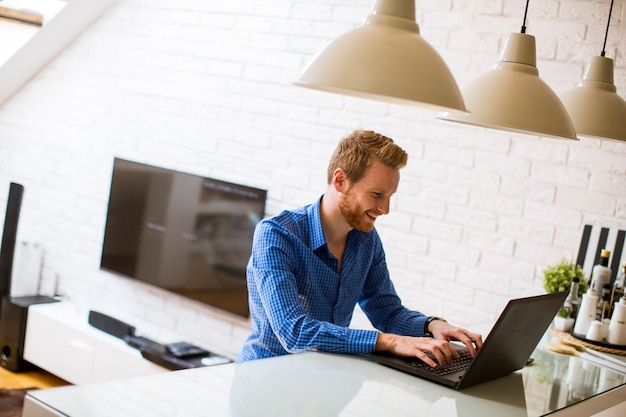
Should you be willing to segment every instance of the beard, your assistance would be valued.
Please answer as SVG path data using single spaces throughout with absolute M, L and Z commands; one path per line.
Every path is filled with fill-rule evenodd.
M 370 232 L 374 227 L 374 222 L 370 221 L 368 216 L 366 214 L 366 210 L 354 199 L 352 194 L 349 189 L 348 192 L 339 195 L 338 203 L 338 207 L 341 213 L 348 224 L 348 225 L 357 230 L 364 232 Z

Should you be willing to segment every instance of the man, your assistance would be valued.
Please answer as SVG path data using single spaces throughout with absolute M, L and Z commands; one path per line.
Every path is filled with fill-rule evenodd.
M 402 304 L 391 282 L 381 241 L 374 227 L 377 216 L 388 214 L 391 196 L 396 192 L 400 177 L 399 170 L 406 165 L 408 156 L 392 139 L 371 131 L 355 131 L 340 142 L 330 161 L 327 174 L 328 188 L 325 194 L 315 203 L 264 220 L 257 225 L 247 274 L 252 330 L 236 361 L 243 361 L 313 350 L 356 354 L 384 351 L 403 356 L 416 357 L 433 367 L 449 364 L 458 354 L 448 341 L 457 340 L 466 345 L 473 356 L 482 343 L 481 336 L 449 324 L 444 320 L 406 309 Z M 349 325 L 357 302 L 377 330 L 351 329 Z

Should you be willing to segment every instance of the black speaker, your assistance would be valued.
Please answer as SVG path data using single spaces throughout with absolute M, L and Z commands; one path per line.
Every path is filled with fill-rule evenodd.
M 44 296 L 30 296 L 26 297 L 3 297 L 1 304 L 0 327 L 0 366 L 14 372 L 21 372 L 35 367 L 23 358 L 26 327 L 28 315 L 28 309 L 31 305 L 56 302 L 56 299 Z
M 14 255 L 18 223 L 24 189 L 22 185 L 15 183 L 10 183 L 2 240 L 0 251 L 0 298 L 10 295 L 11 285 L 11 278 Z
M 134 336 L 136 331 L 135 327 L 105 314 L 91 310 L 88 317 L 88 323 L 98 329 L 121 339 L 124 339 L 128 336 Z

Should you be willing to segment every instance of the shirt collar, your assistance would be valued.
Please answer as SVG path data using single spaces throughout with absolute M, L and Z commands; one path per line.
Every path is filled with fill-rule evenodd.
M 321 196 L 315 203 L 310 206 L 307 212 L 309 220 L 311 226 L 311 230 L 309 246 L 314 250 L 326 245 L 326 241 L 322 227 L 320 211 L 320 207 L 323 196 Z
M 323 246 L 327 246 L 327 244 L 323 230 L 321 221 L 320 208 L 321 202 L 323 198 L 323 194 L 316 202 L 308 206 L 307 210 L 307 214 L 311 228 L 309 246 L 312 250 L 316 250 Z M 356 238 L 358 242 L 370 233 L 374 232 L 375 228 L 368 232 L 361 232 L 355 229 L 351 230 L 348 235 L 348 240 Z M 357 237 L 350 237 L 354 235 Z

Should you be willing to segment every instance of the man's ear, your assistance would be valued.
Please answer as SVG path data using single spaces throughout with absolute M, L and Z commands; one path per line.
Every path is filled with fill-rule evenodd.
M 338 168 L 334 171 L 332 179 L 332 184 L 334 188 L 337 192 L 344 192 L 348 185 L 348 181 L 346 177 L 345 172 L 342 168 Z

